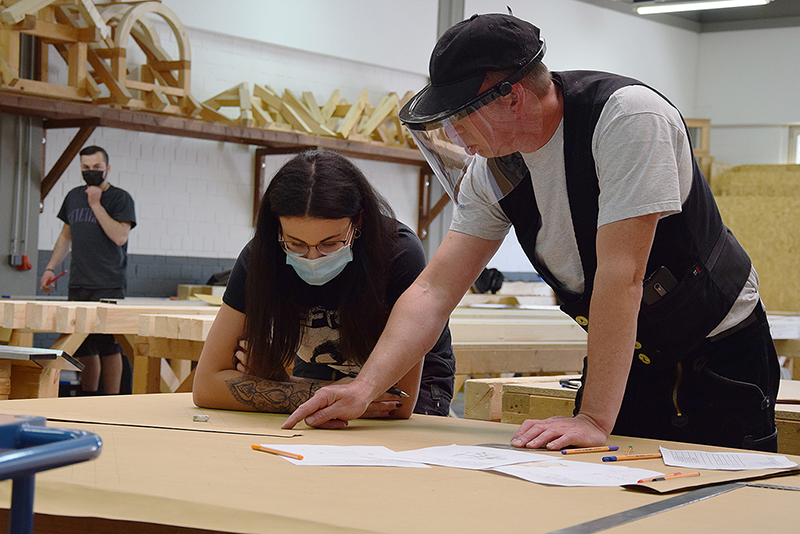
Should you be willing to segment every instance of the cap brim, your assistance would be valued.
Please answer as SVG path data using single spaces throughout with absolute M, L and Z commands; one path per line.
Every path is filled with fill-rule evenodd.
M 457 82 L 440 86 L 429 85 L 420 91 L 413 100 L 413 106 L 406 106 L 404 110 L 406 116 L 401 118 L 402 120 L 417 121 L 426 121 L 444 115 L 448 115 L 464 107 L 478 95 L 481 86 L 485 78 L 485 73 Z

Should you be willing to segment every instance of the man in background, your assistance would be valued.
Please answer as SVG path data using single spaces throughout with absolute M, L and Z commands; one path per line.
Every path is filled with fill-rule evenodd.
M 80 164 L 83 178 L 87 185 L 74 188 L 67 195 L 58 214 L 64 224 L 40 282 L 42 291 L 52 292 L 56 275 L 54 270 L 72 249 L 69 272 L 68 300 L 73 301 L 95 301 L 124 298 L 126 289 L 127 245 L 130 230 L 136 225 L 133 199 L 127 192 L 110 184 L 107 180 L 110 169 L 107 152 L 99 146 L 89 146 L 80 151 Z M 101 377 L 104 394 L 118 394 L 120 390 L 123 365 L 121 350 L 112 334 L 90 334 L 74 355 L 85 367 L 81 376 L 81 390 L 86 395 L 97 394 Z

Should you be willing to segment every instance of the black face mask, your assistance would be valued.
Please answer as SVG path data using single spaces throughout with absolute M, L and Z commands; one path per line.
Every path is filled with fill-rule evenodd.
M 82 173 L 83 178 L 89 186 L 99 186 L 104 180 L 104 171 L 98 170 L 83 170 Z

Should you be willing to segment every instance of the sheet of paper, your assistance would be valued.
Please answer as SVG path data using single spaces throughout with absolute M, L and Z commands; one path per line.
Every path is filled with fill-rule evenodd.
M 400 458 L 397 453 L 383 446 L 343 446 L 305 445 L 280 443 L 278 444 L 261 444 L 261 446 L 303 456 L 302 460 L 285 457 L 281 457 L 295 465 L 308 466 L 371 466 L 429 468 L 429 466 Z M 271 454 L 258 451 L 253 451 L 262 454 Z
M 498 467 L 491 470 L 544 485 L 606 487 L 621 486 L 627 484 L 636 484 L 639 480 L 664 475 L 656 471 L 616 465 L 596 464 L 564 460 L 543 461 Z
M 399 452 L 398 456 L 406 460 L 428 464 L 449 467 L 480 470 L 518 463 L 522 463 L 540 460 L 550 460 L 552 456 L 519 450 L 507 450 L 478 446 L 465 446 L 452 445 L 426 448 Z
M 660 446 L 663 462 L 667 465 L 676 467 L 721 470 L 743 470 L 782 469 L 796 467 L 796 463 L 783 456 L 758 453 L 741 453 L 721 452 L 715 453 L 692 450 L 670 450 Z

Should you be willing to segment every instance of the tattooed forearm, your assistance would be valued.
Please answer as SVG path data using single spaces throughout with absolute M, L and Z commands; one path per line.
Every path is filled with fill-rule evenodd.
M 317 382 L 310 381 L 296 382 L 281 382 L 263 379 L 247 375 L 226 380 L 226 385 L 236 400 L 245 405 L 253 407 L 256 411 L 275 413 L 290 413 L 303 403 L 312 397 L 314 393 L 322 385 Z

